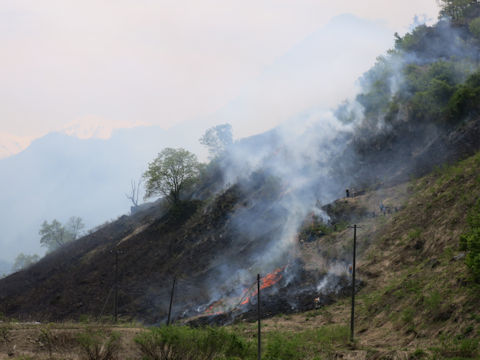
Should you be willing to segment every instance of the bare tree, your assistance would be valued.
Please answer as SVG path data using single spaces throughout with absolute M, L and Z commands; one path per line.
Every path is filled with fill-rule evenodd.
M 79 236 L 81 234 L 81 230 L 85 227 L 85 225 L 80 217 L 75 217 L 75 216 L 70 218 L 66 226 L 65 227 L 67 231 L 71 234 L 73 240 L 76 240 Z
M 131 188 L 130 193 L 126 193 L 125 195 L 132 203 L 134 207 L 136 207 L 140 204 L 138 204 L 140 188 L 141 186 L 142 181 L 141 179 L 137 182 L 134 181 L 136 180 L 131 180 Z

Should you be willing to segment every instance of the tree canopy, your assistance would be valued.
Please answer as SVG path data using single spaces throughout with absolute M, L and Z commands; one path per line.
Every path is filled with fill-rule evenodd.
M 14 263 L 12 267 L 12 271 L 16 272 L 17 271 L 24 269 L 32 265 L 38 261 L 40 257 L 36 254 L 32 255 L 27 255 L 23 253 L 20 253 L 15 259 Z
M 233 143 L 232 128 L 231 124 L 221 124 L 208 129 L 206 131 L 203 136 L 199 139 L 200 143 L 208 148 L 210 158 L 214 158 L 224 152 L 228 146 L 229 146 Z
M 479 4 L 479 1 L 475 0 L 437 0 L 441 8 L 440 15 L 443 16 L 447 16 L 456 21 L 462 20 L 466 12 L 468 12 L 470 8 Z
M 85 225 L 83 223 L 82 219 L 78 217 L 71 217 L 64 227 L 59 221 L 55 219 L 50 223 L 46 221 L 43 222 L 39 231 L 41 237 L 40 241 L 41 245 L 47 248 L 47 252 L 53 251 L 60 247 L 66 243 L 77 239 Z
M 182 148 L 177 149 L 169 148 L 164 148 L 152 162 L 148 164 L 148 170 L 144 173 L 143 177 L 146 183 L 145 187 L 146 191 L 145 198 L 156 196 L 163 196 L 172 202 L 177 203 L 180 199 L 181 193 L 190 187 L 194 183 L 198 176 L 200 171 L 200 165 L 196 156 L 192 153 Z

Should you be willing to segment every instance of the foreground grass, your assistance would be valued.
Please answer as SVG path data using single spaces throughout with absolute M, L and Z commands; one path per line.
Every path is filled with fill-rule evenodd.
M 56 328 L 54 324 L 40 325 L 35 329 L 30 326 L 26 328 L 7 328 L 1 323 L 2 337 L 0 341 L 0 359 L 67 359 L 112 360 L 117 359 L 172 360 L 207 360 L 211 359 L 226 360 L 257 360 L 257 341 L 254 323 L 241 323 L 228 328 L 193 328 L 181 326 L 138 328 L 132 333 L 132 328 L 110 327 L 103 325 L 79 325 L 72 331 L 73 326 Z M 479 335 L 472 336 L 473 329 L 468 330 L 464 335 L 455 337 L 441 336 L 435 342 L 429 341 L 421 345 L 402 348 L 390 347 L 386 343 L 382 349 L 360 340 L 362 336 L 358 334 L 359 342 L 349 343 L 349 329 L 346 325 L 330 324 L 294 332 L 286 330 L 262 329 L 262 359 L 267 360 L 325 360 L 342 358 L 351 359 L 479 359 Z M 290 321 L 298 321 L 300 317 L 323 318 L 325 310 L 295 315 Z M 15 332 L 21 331 L 21 341 Z
M 164 327 L 162 328 L 153 328 L 138 335 L 135 340 L 140 349 L 144 359 L 197 359 L 201 360 L 214 359 L 257 359 L 257 336 L 251 337 L 244 333 L 229 329 L 217 328 L 194 329 L 186 327 Z M 348 343 L 348 329 L 344 326 L 333 325 L 294 333 L 278 331 L 272 331 L 265 333 L 262 343 L 263 350 L 261 358 L 271 360 L 322 359 L 333 358 L 338 348 L 345 347 Z
M 210 327 L 204 328 L 192 328 L 185 326 L 170 326 L 146 328 L 136 328 L 116 326 L 107 326 L 103 324 L 48 324 L 30 325 L 2 323 L 0 327 L 0 359 L 87 359 L 92 360 L 99 359 L 108 360 L 119 359 L 206 360 L 210 359 L 241 360 L 257 359 L 257 335 L 251 336 L 250 330 L 255 324 L 245 324 L 231 328 Z M 303 359 L 333 359 L 337 351 L 348 346 L 348 329 L 344 326 L 331 325 L 294 333 L 287 331 L 270 331 L 262 333 L 262 359 L 274 360 Z

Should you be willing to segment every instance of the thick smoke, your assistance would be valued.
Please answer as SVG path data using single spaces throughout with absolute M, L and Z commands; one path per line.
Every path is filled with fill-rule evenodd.
M 472 47 L 472 40 L 466 29 L 451 26 L 448 20 L 443 19 L 432 27 L 422 25 L 414 30 L 417 36 L 407 35 L 403 38 L 397 37 L 395 49 L 377 60 L 377 64 L 358 81 L 361 89 L 357 97 L 340 105 L 336 111 L 313 111 L 290 121 L 269 132 L 236 142 L 221 159 L 225 188 L 238 183 L 249 196 L 245 206 L 237 208 L 229 220 L 236 236 L 234 250 L 215 262 L 219 283 L 230 284 L 220 289 L 211 286 L 211 300 L 218 300 L 228 294 L 240 295 L 241 290 L 254 281 L 256 273 L 266 274 L 293 261 L 297 255 L 298 232 L 307 217 L 313 213 L 328 222 L 328 215 L 322 210 L 322 206 L 342 197 L 347 187 L 387 183 L 401 173 L 406 179 L 414 170 L 415 154 L 423 151 L 443 134 L 444 130 L 434 119 L 427 119 L 421 124 L 412 123 L 412 112 L 401 105 L 394 112 L 389 106 L 395 99 L 413 97 L 418 90 L 409 88 L 408 70 L 411 65 L 427 71 L 432 64 L 451 64 L 450 78 L 446 80 L 453 86 L 462 83 L 477 67 L 477 48 Z M 319 294 L 337 287 L 338 278 L 347 271 L 344 263 L 336 263 L 316 286 Z
M 231 214 L 227 224 L 234 242 L 222 255 L 212 262 L 211 267 L 216 269 L 215 282 L 210 288 L 211 300 L 215 301 L 228 297 L 236 299 L 241 298 L 242 294 L 254 281 L 257 273 L 264 275 L 276 269 L 286 267 L 282 274 L 284 284 L 288 284 L 289 277 L 295 277 L 296 267 L 291 265 L 297 257 L 298 231 L 307 216 L 314 214 L 328 223 L 328 215 L 322 210 L 322 206 L 342 196 L 347 182 L 338 181 L 332 170 L 337 154 L 345 152 L 353 127 L 337 120 L 329 111 L 315 113 L 286 123 L 270 132 L 240 141 L 231 147 L 221 160 L 223 171 L 225 188 L 237 183 L 247 200 Z

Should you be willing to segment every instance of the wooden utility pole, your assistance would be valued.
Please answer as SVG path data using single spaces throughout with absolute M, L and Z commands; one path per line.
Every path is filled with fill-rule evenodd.
M 167 326 L 170 325 L 171 317 L 172 306 L 173 302 L 174 293 L 176 278 L 175 276 L 173 279 L 172 289 L 171 290 L 171 294 L 169 308 L 167 323 Z
M 115 260 L 114 279 L 114 322 L 117 323 L 118 319 L 118 249 L 115 249 Z
M 113 250 L 110 250 L 111 254 L 113 251 L 114 255 L 114 283 L 113 287 L 114 293 L 114 300 L 113 298 L 114 304 L 114 322 L 117 323 L 118 319 L 118 293 L 119 285 L 118 287 L 119 277 L 119 272 L 118 255 L 122 253 L 124 253 L 117 248 L 116 246 Z
M 257 306 L 258 326 L 258 334 L 257 338 L 258 342 L 258 347 L 257 352 L 258 356 L 258 360 L 261 360 L 261 315 L 260 296 L 260 274 L 257 274 Z
M 355 301 L 355 282 L 356 260 L 356 233 L 357 227 L 356 223 L 353 227 L 354 231 L 353 246 L 353 252 L 352 273 L 352 291 L 351 298 L 352 296 L 351 305 L 351 314 L 350 335 L 350 339 L 352 343 L 354 340 L 354 323 Z

